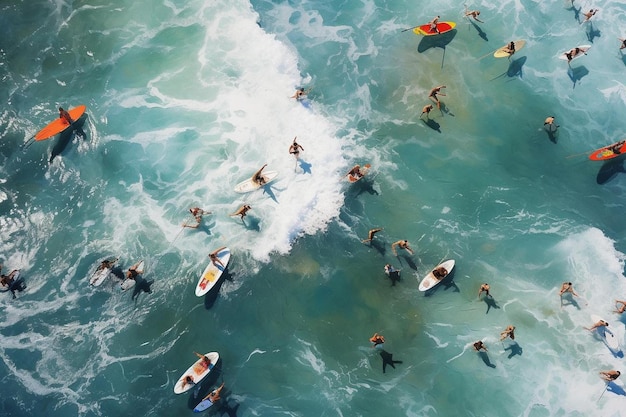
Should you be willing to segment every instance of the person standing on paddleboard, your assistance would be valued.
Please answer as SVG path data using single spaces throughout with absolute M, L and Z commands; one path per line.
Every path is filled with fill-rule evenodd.
M 447 87 L 444 85 L 440 85 L 442 86 L 438 86 L 431 89 L 428 96 L 431 100 L 437 104 L 438 109 L 442 108 L 441 107 L 441 104 L 439 100 L 438 95 L 445 96 L 447 95 L 443 93 L 441 93 L 441 89 Z
M 437 16 L 429 22 L 428 23 L 430 26 L 429 32 L 432 33 L 440 33 L 437 26 L 438 25 L 438 21 L 440 18 L 440 16 Z

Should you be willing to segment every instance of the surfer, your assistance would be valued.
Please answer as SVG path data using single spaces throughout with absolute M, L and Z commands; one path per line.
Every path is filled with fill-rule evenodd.
M 606 371 L 600 371 L 599 373 L 601 378 L 606 381 L 609 382 L 616 380 L 621 374 L 621 372 L 616 370 L 610 370 Z
M 626 312 L 626 301 L 619 300 L 615 300 L 616 305 L 621 303 L 621 307 L 617 308 L 616 308 L 615 312 L 620 314 L 624 313 L 625 310 Z
M 485 23 L 476 17 L 481 14 L 479 10 L 468 11 L 466 7 L 465 17 L 471 17 L 475 20 L 481 23 Z
M 214 365 L 212 363 L 210 359 L 205 355 L 203 355 L 194 351 L 194 354 L 203 360 L 201 360 L 198 365 L 201 368 L 199 373 L 201 373 L 208 369 L 212 369 Z
M 306 90 L 302 87 L 298 89 L 297 89 L 293 96 L 289 97 L 291 98 L 295 98 L 297 100 L 303 100 L 310 90 L 311 89 L 304 91 Z
M 513 41 L 511 41 L 508 45 L 503 48 L 503 52 L 508 53 L 509 55 L 509 60 L 511 55 L 512 56 L 515 52 L 515 42 Z
M 582 14 L 585 16 L 585 20 L 581 23 L 583 23 L 589 20 L 596 14 L 599 9 L 590 9 L 589 12 Z
M 69 113 L 61 107 L 59 107 L 59 118 L 64 119 L 68 124 L 72 125 L 74 122 Z
M 374 344 L 370 347 L 374 348 L 379 345 L 381 345 L 385 343 L 385 338 L 381 335 L 377 333 L 373 333 L 375 334 L 369 339 L 371 343 L 373 343 Z
M 483 283 L 480 288 L 478 294 L 479 299 L 481 295 L 484 291 L 485 292 L 487 297 L 492 297 L 490 294 L 490 287 L 488 283 Z
M 192 376 L 188 375 L 186 375 L 183 379 L 182 385 L 181 388 L 183 389 L 188 385 L 195 385 L 195 383 Z
M 429 22 L 428 21 L 428 25 L 430 25 L 429 32 L 432 33 L 440 33 L 437 26 L 438 25 L 438 21 L 440 18 L 440 16 L 437 16 Z
M 251 208 L 251 206 L 247 204 L 245 204 L 241 206 L 236 212 L 229 214 L 229 216 L 240 216 L 242 221 L 246 215 L 246 214 Z
M 383 230 L 383 228 L 376 228 L 369 230 L 367 239 L 362 240 L 362 243 L 366 243 L 371 242 L 374 238 L 376 233 L 377 233 Z
M 624 145 L 626 142 L 626 141 L 622 140 L 612 145 L 609 149 L 615 154 L 621 154 L 621 149 Z
M 117 257 L 116 259 L 110 260 L 107 259 L 103 260 L 97 269 L 98 271 L 106 269 L 111 269 L 117 261 Z
M 608 327 L 609 325 L 607 322 L 601 319 L 592 326 L 590 328 L 584 327 L 586 329 L 590 331 L 592 331 L 597 328 L 604 327 Z
M 486 353 L 488 350 L 483 342 L 479 340 L 473 344 L 474 349 L 478 352 L 482 351 L 483 349 Z
M 431 104 L 427 104 L 429 105 L 424 106 L 421 113 L 420 118 L 425 114 L 427 115 L 427 119 L 429 119 L 429 114 L 432 109 L 433 109 L 433 105 Z
M 359 179 L 363 177 L 365 175 L 364 174 L 360 169 L 360 165 L 356 164 L 346 175 L 347 176 L 351 176 L 356 179 Z
M 264 164 L 252 177 L 252 181 L 260 186 L 265 185 L 266 181 L 265 177 L 261 174 L 263 170 L 267 165 L 268 164 Z
M 222 390 L 224 386 L 224 382 L 222 382 L 222 384 L 216 389 L 212 391 L 205 397 L 201 400 L 203 401 L 207 400 L 211 402 L 211 406 L 213 404 L 221 398 L 220 396 L 221 390 Z
M 196 207 L 192 208 L 190 208 L 189 211 L 196 221 L 196 225 L 188 225 L 187 223 L 183 223 L 183 227 L 192 228 L 198 228 L 201 223 L 203 214 L 211 214 L 211 212 L 205 211 L 203 209 Z
M 402 249 L 404 249 L 412 255 L 414 254 L 414 251 L 410 248 L 408 240 L 404 239 L 406 240 L 400 240 L 395 242 L 391 245 L 392 251 L 396 257 L 397 256 L 396 246 L 397 246 Z
M 556 130 L 556 128 L 561 127 L 557 124 L 555 125 L 555 118 L 554 116 L 550 116 L 546 118 L 544 122 L 544 128 L 548 129 L 546 130 L 552 131 Z M 556 126 L 555 128 L 551 128 L 553 127 L 551 126 Z
M 586 55 L 586 50 L 578 47 L 571 49 L 570 51 L 565 53 L 565 55 L 568 61 L 568 65 L 570 64 L 571 60 L 572 60 L 581 53 L 582 53 Z
M 440 281 L 448 275 L 448 271 L 443 267 L 438 267 L 440 268 L 437 268 L 432 271 L 433 275 L 436 279 Z
M 289 148 L 289 153 L 295 155 L 293 156 L 298 160 L 300 151 L 304 151 L 303 147 L 299 144 L 296 141 L 297 137 L 298 136 L 294 137 L 293 141 Z
M 429 99 L 430 99 L 437 104 L 438 109 L 442 108 L 441 107 L 441 104 L 437 95 L 446 96 L 446 94 L 442 93 L 441 94 L 441 89 L 447 87 L 444 85 L 443 85 L 432 88 L 429 93 Z
M 621 50 L 626 48 L 626 39 L 621 38 L 617 38 L 621 41 L 620 49 L 619 47 L 621 53 Z
M 225 269 L 226 267 L 220 259 L 219 260 L 218 253 L 227 247 L 223 246 L 212 252 L 208 255 L 212 262 L 218 268 L 221 264 L 221 267 Z
M 573 284 L 570 282 L 563 282 L 559 292 L 559 296 L 562 297 L 564 293 L 565 293 L 569 292 L 570 293 L 574 296 L 578 297 L 579 295 L 575 292 L 573 288 Z
M 23 279 L 20 278 L 16 280 L 15 277 L 19 272 L 19 270 L 14 270 L 8 275 L 0 274 L 0 285 L 6 287 L 10 290 L 12 294 L 12 298 L 14 299 L 16 298 L 15 291 L 21 292 L 26 289 L 26 285 L 24 284 Z
M 500 341 L 502 341 L 508 337 L 509 337 L 513 340 L 515 339 L 514 330 L 515 330 L 515 326 L 509 325 L 504 331 L 500 333 Z
M 144 271 L 138 271 L 137 268 L 140 265 L 141 261 L 140 261 L 129 268 L 126 275 L 128 279 L 136 280 L 137 276 L 138 276 Z

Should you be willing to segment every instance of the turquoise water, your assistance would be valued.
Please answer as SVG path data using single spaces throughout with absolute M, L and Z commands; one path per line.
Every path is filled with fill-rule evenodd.
M 625 392 L 613 385 L 606 393 L 597 371 L 623 368 L 624 360 L 586 330 L 592 313 L 605 317 L 623 345 L 625 320 L 613 313 L 613 299 L 625 297 L 623 197 L 626 187 L 622 158 L 608 165 L 587 160 L 587 153 L 623 138 L 626 61 L 618 51 L 625 10 L 622 2 L 605 1 L 591 23 L 579 24 L 569 1 L 474 3 L 485 23 L 469 24 L 457 2 L 447 1 L 418 7 L 407 1 L 318 2 L 208 1 L 27 3 L 1 5 L 0 94 L 6 104 L 0 116 L 0 259 L 5 271 L 20 267 L 28 288 L 14 299 L 1 294 L 0 355 L 0 416 L 72 416 L 189 415 L 199 396 L 173 394 L 174 383 L 196 358 L 192 351 L 221 353 L 221 372 L 201 387 L 199 397 L 224 380 L 223 400 L 206 414 L 248 416 L 620 416 Z M 122 293 L 114 277 L 95 289 L 87 283 L 100 259 L 118 255 L 123 269 L 144 258 L 153 293 Z M 56 108 L 87 104 L 86 141 L 63 135 L 22 149 L 22 144 L 57 115 Z M 196 298 L 193 290 L 211 251 L 227 244 L 233 253 L 226 281 L 206 298 Z M 281 174 L 269 190 L 240 196 L 231 189 L 265 163 Z M 417 288 L 422 277 L 444 258 L 457 260 L 452 280 L 425 297 Z M 404 30 L 437 16 L 458 23 L 455 31 L 437 38 L 423 38 Z M 446 84 L 443 111 L 433 110 L 429 126 L 418 118 L 431 87 Z M 376 331 L 386 336 L 385 351 L 401 362 L 383 372 L 382 350 L 370 348 L 369 337 Z M 198 230 L 180 230 L 193 205 L 213 211 Z M 526 46 L 509 60 L 489 56 L 511 39 L 526 39 Z M 343 176 L 355 163 L 373 165 L 366 179 L 349 186 Z M 589 54 L 567 65 L 556 55 L 580 44 L 592 44 Z M 560 307 L 558 289 L 563 281 L 572 281 L 581 298 Z M 407 238 L 416 254 L 393 256 L 390 243 Z M 300 85 L 311 88 L 309 109 L 289 98 Z M 543 119 L 553 114 L 562 128 L 552 141 L 543 129 Z M 382 270 L 386 262 L 402 270 L 402 279 L 393 286 Z M 287 149 L 295 135 L 305 150 L 297 166 Z M 489 304 L 476 298 L 482 282 L 490 282 L 495 300 Z M 244 223 L 228 215 L 245 202 L 253 207 Z M 517 345 L 499 341 L 499 332 L 515 324 Z M 488 357 L 477 356 L 470 346 L 481 338 L 489 348 Z M 373 227 L 384 227 L 371 246 L 359 243 Z M 594 5 L 574 3 L 584 11 Z

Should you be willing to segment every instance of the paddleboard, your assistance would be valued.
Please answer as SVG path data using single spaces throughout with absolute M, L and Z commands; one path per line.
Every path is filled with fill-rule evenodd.
M 51 122 L 36 134 L 34 138 L 37 141 L 41 141 L 49 138 L 63 131 L 71 125 L 64 119 L 62 118 L 58 118 Z M 80 105 L 68 111 L 68 112 L 73 120 L 75 121 L 82 116 L 86 109 L 86 105 Z
M 13 274 L 14 283 L 18 281 L 20 278 L 21 274 L 19 270 L 15 270 L 11 272 L 11 273 L 15 272 L 14 276 Z M 10 285 L 8 285 L 0 284 L 0 292 L 6 292 L 10 290 Z
M 583 56 L 585 56 L 585 54 L 591 47 L 591 45 L 580 45 L 576 47 L 582 50 L 580 51 L 584 51 L 577 54 L 577 55 L 572 57 L 572 61 L 577 59 Z M 567 61 L 568 60 L 566 54 L 571 50 L 568 50 L 558 55 L 558 59 L 559 59 Z
M 626 140 L 622 140 L 624 141 L 617 142 L 611 145 L 595 150 L 592 154 L 588 155 L 590 160 L 598 161 L 611 159 L 617 157 L 626 152 Z M 619 143 L 623 142 L 621 147 L 618 151 L 620 153 L 615 153 L 611 148 Z
M 135 279 L 131 279 L 127 278 L 121 283 L 121 288 L 124 292 L 125 291 L 135 286 L 136 282 Z M 139 276 L 140 275 L 144 273 L 145 263 L 142 259 L 138 265 L 136 269 L 136 270 Z
M 208 399 L 201 401 L 194 409 L 193 412 L 195 413 L 199 413 L 204 411 L 213 405 L 213 402 L 212 402 Z
M 438 34 L 437 31 L 431 30 L 431 24 L 425 24 L 413 29 L 413 32 L 418 35 L 429 36 L 437 35 L 445 33 L 450 31 L 455 28 L 456 24 L 455 22 L 438 22 L 437 25 Z
M 619 342 L 617 338 L 609 328 L 605 327 L 606 328 L 597 328 L 596 330 L 601 337 L 602 337 L 609 348 L 614 351 L 619 351 Z M 601 317 L 596 315 L 591 315 L 591 318 L 594 324 L 601 320 L 608 322 Z
M 371 165 L 370 164 L 366 164 L 362 167 L 360 167 L 360 171 L 363 175 L 360 177 L 350 174 L 348 176 L 348 181 L 352 183 L 354 183 L 358 181 L 364 177 L 368 172 L 371 167 Z
M 500 48 L 494 52 L 493 56 L 496 58 L 502 58 L 511 56 L 512 55 L 505 51 L 508 49 L 509 42 L 506 45 Z M 526 41 L 524 40 L 515 40 L 517 41 L 513 41 L 515 46 L 515 53 L 519 52 L 525 45 Z
M 211 260 L 204 270 L 199 280 L 194 293 L 199 297 L 204 295 L 211 290 L 224 272 L 225 268 L 218 264 L 217 267 Z M 225 248 L 217 254 L 222 263 L 227 267 L 231 256 L 230 248 Z
M 184 372 L 178 380 L 174 387 L 174 393 L 179 394 L 184 393 L 196 385 L 186 384 L 184 388 L 183 387 L 184 378 L 188 375 L 192 377 L 195 384 L 196 384 L 203 380 L 211 371 L 217 363 L 219 359 L 219 355 L 218 352 L 210 352 L 205 354 L 210 360 L 212 365 L 207 369 L 202 368 L 200 364 L 202 362 L 202 358 L 200 358 Z
M 447 277 L 451 272 L 455 265 L 455 260 L 448 260 L 438 265 L 429 272 L 429 274 L 424 277 L 419 286 L 419 291 L 426 291 L 435 287 L 442 281 L 447 278 Z M 440 280 L 436 278 L 433 273 L 433 270 L 438 268 L 443 267 L 448 271 L 448 275 Z
M 254 191 L 274 181 L 278 174 L 278 172 L 274 171 L 269 171 L 261 173 L 265 180 L 265 184 L 260 185 L 249 179 L 241 182 L 235 186 L 234 191 L 238 193 L 246 193 Z

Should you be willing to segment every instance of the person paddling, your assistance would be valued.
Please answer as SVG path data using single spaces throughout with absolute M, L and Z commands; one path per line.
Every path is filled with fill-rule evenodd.
M 267 182 L 266 178 L 262 175 L 262 172 L 267 165 L 268 164 L 264 164 L 257 172 L 255 172 L 251 179 L 254 183 L 260 186 L 262 186 Z
M 374 344 L 370 347 L 374 348 L 379 345 L 381 345 L 385 343 L 385 338 L 381 335 L 377 333 L 373 333 L 375 334 L 370 338 L 370 342 Z

